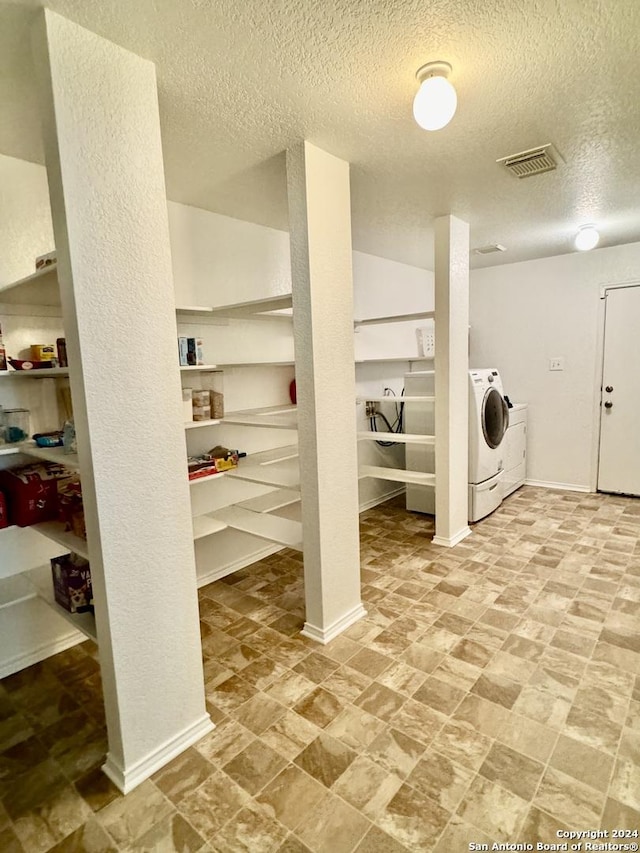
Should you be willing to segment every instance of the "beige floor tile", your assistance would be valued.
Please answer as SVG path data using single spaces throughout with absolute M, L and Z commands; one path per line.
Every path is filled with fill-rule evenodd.
M 615 799 L 632 809 L 640 811 L 640 766 L 635 760 L 627 758 L 619 758 L 616 762 L 610 789 L 610 795 Z
M 116 842 L 121 845 L 129 844 L 144 834 L 157 823 L 176 811 L 175 808 L 164 796 L 152 781 L 147 780 L 124 797 L 114 800 L 97 813 L 97 818 L 99 822 Z
M 375 826 L 372 826 L 359 844 L 354 853 L 406 853 L 407 848 L 400 844 L 394 839 Z
M 604 803 L 604 795 L 592 788 L 559 771 L 549 767 L 545 773 L 537 791 L 533 804 L 541 810 L 570 826 L 597 826 Z
M 486 673 L 481 675 L 471 689 L 471 692 L 508 709 L 512 708 L 522 689 L 521 685 L 514 681 L 504 676 L 493 673 Z
M 544 770 L 544 765 L 500 743 L 494 743 L 479 770 L 480 775 L 500 785 L 523 799 L 528 801 L 533 798 Z
M 359 750 L 371 743 L 385 727 L 385 723 L 362 709 L 348 704 L 329 724 L 326 728 L 327 732 L 355 750 Z
M 389 726 L 365 749 L 365 754 L 387 771 L 404 779 L 414 768 L 425 749 L 424 744 L 402 732 Z
M 428 750 L 420 760 L 407 779 L 407 783 L 450 812 L 454 812 L 463 797 L 475 775 L 474 771 L 456 764 L 445 756 L 432 750 Z
M 355 705 L 362 708 L 371 714 L 387 722 L 393 717 L 406 700 L 407 698 L 377 682 L 373 682 L 369 687 L 365 689 L 355 701 Z
M 356 757 L 357 753 L 340 741 L 323 732 L 295 758 L 295 764 L 304 770 L 315 779 L 327 787 L 331 787 L 353 761 Z
M 306 773 L 294 765 L 289 765 L 276 776 L 263 790 L 256 798 L 270 816 L 294 831 L 302 820 L 305 814 L 314 808 L 328 795 L 325 787 L 313 779 Z
M 496 784 L 480 776 L 476 776 L 463 800 L 457 810 L 457 814 L 462 818 L 497 840 L 510 841 L 516 836 L 526 814 L 528 806 L 527 802 L 511 792 Z
M 233 817 L 211 840 L 211 844 L 214 850 L 224 853 L 231 851 L 251 851 L 251 853 L 270 853 L 278 848 L 285 840 L 288 834 L 286 827 L 270 818 L 262 808 L 252 800 Z
M 533 759 L 545 764 L 552 752 L 558 738 L 558 732 L 533 720 L 523 717 L 512 712 L 499 731 L 496 736 L 497 740 Z
M 331 692 L 343 702 L 352 702 L 360 696 L 363 692 L 372 682 L 370 678 L 351 668 L 347 665 L 343 665 L 322 682 L 323 687 Z
M 545 845 L 564 843 L 559 840 L 558 831 L 570 831 L 574 826 L 573 822 L 569 826 L 532 805 L 528 812 L 519 834 L 517 843 L 531 844 L 535 850 L 538 843 Z
M 193 748 L 189 748 L 152 777 L 154 782 L 167 798 L 175 804 L 179 802 L 189 791 L 194 789 L 214 772 L 215 767 L 198 752 Z
M 302 750 L 306 746 L 317 737 L 320 732 L 318 727 L 292 711 L 288 711 L 262 734 L 261 739 L 271 747 L 290 760 L 296 757 Z M 249 737 L 243 744 L 242 749 L 252 740 L 248 732 Z
M 358 756 L 337 781 L 332 788 L 333 792 L 340 796 L 374 821 L 403 784 L 401 778 L 385 769 L 365 756 Z
M 463 690 L 430 675 L 413 695 L 414 699 L 427 705 L 437 711 L 447 716 L 453 713 L 465 695 Z
M 525 686 L 513 706 L 514 712 L 551 728 L 560 729 L 564 725 L 571 708 L 571 704 L 568 700 L 530 686 Z
M 490 850 L 494 840 L 490 836 L 471 825 L 454 814 L 451 818 L 434 849 L 434 853 L 456 853 L 469 850 L 470 843 L 474 843 L 477 845 L 476 849 L 483 849 L 480 845 L 487 845 L 486 849 Z
M 405 696 L 409 696 L 414 695 L 416 691 L 425 681 L 425 673 L 403 662 L 395 662 L 391 666 L 378 676 L 376 680 L 381 684 L 388 688 Z
M 447 720 L 446 716 L 422 703 L 409 698 L 392 718 L 392 725 L 399 730 L 418 741 L 422 742 L 425 746 L 429 745 Z
M 217 725 L 213 731 L 195 744 L 194 749 L 202 756 L 214 765 L 219 767 L 226 763 L 237 755 L 254 739 L 251 733 L 243 726 L 234 720 L 228 719 Z
M 444 809 L 424 794 L 405 783 L 400 789 L 379 817 L 377 823 L 387 833 L 411 850 L 427 850 L 434 846 L 449 821 L 450 812 Z
M 181 815 L 176 814 L 168 817 L 153 827 L 131 845 L 130 850 L 139 853 L 195 853 L 201 850 L 205 841 Z M 91 840 L 85 836 L 82 840 L 85 845 L 86 853 L 92 853 Z
M 490 738 L 472 729 L 468 724 L 450 720 L 441 730 L 433 742 L 432 748 L 446 756 L 455 762 L 469 768 L 477 770 L 481 765 L 490 748 L 492 742 Z
M 600 791 L 607 792 L 614 762 L 613 756 L 561 734 L 549 762 L 550 766 Z
M 612 798 L 608 798 L 606 802 L 604 811 L 601 823 L 601 827 L 609 830 L 619 829 L 640 830 L 640 811 L 633 809 L 626 805 Z
M 317 685 L 312 681 L 301 674 L 292 671 L 288 671 L 279 677 L 265 690 L 265 694 L 274 700 L 287 707 L 292 707 L 303 698 L 311 693 L 316 689 Z
M 350 853 L 358 844 L 372 825 L 362 814 L 335 795 L 330 794 L 306 815 L 299 826 L 296 833 L 303 842 L 307 844 L 314 853 Z
M 117 853 L 118 848 L 108 834 L 96 819 L 91 819 L 85 823 L 50 849 L 50 853 Z M 187 853 L 200 849 L 202 845 L 202 839 L 192 830 L 193 836 L 199 838 L 200 846 L 191 848 L 184 843 L 179 847 L 170 848 L 169 843 L 171 836 L 167 836 L 168 824 L 164 821 L 158 824 L 163 834 L 163 843 L 162 850 L 178 849 Z M 10 849 L 5 848 L 2 844 L 2 839 L 0 834 L 0 848 L 7 853 L 11 853 Z M 141 845 L 145 836 L 135 843 Z M 136 848 L 142 850 L 145 848 L 140 846 Z M 151 851 L 154 847 L 147 847 Z M 154 827 L 150 832 L 156 831 Z M 158 850 L 157 844 L 154 850 Z
M 492 738 L 498 737 L 503 730 L 511 716 L 510 712 L 502 706 L 473 694 L 467 694 L 454 713 L 453 720 L 464 723 L 481 733 Z

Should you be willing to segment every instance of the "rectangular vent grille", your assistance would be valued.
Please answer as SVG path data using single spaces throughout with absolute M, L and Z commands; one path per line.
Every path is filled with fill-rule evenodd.
M 503 166 L 513 175 L 521 179 L 557 169 L 559 156 L 551 144 L 542 146 L 496 160 L 498 164 Z

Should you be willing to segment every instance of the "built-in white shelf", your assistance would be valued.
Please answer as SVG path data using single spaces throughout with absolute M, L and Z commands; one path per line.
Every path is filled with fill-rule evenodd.
M 356 398 L 356 403 L 360 404 L 364 404 L 367 402 L 386 402 L 399 404 L 400 403 L 412 403 L 416 402 L 433 403 L 435 402 L 435 396 L 400 396 L 386 395 L 381 397 L 371 396 L 364 396 Z
M 24 370 L 20 370 L 10 369 L 6 371 L 0 371 L 0 378 L 21 378 L 44 379 L 67 376 L 69 375 L 69 371 L 68 367 L 55 367 L 51 368 L 36 369 Z
M 36 528 L 11 526 L 0 530 L 0 579 L 2 579 L 28 571 L 48 563 L 51 558 L 59 556 L 65 552 L 67 546 L 61 546 L 42 535 Z
M 272 315 L 267 312 L 281 311 L 292 308 L 292 294 L 284 294 L 238 303 L 215 306 L 177 306 L 176 311 L 180 314 L 190 315 L 213 316 L 245 318 L 259 316 L 291 316 L 289 315 Z
M 57 274 L 57 264 L 53 264 L 5 287 L 0 290 L 0 304 L 10 304 L 60 307 L 60 298 Z
M 357 436 L 358 440 L 371 440 L 402 443 L 423 444 L 431 445 L 435 444 L 435 436 L 431 435 L 373 431 L 358 431 Z
M 265 513 L 257 513 L 242 507 L 235 505 L 220 509 L 210 514 L 229 527 L 298 550 L 302 550 L 302 524 L 298 522 Z
M 414 471 L 408 471 L 403 469 L 387 468 L 378 466 L 364 465 L 359 466 L 359 478 L 371 477 L 371 478 L 408 483 L 416 485 L 435 486 L 435 475 L 433 474 Z
M 229 368 L 264 367 L 287 367 L 295 365 L 295 361 L 291 360 L 292 361 L 265 361 L 224 363 L 219 365 L 220 368 L 228 369 Z
M 16 442 L 16 443 L 0 445 L 0 456 L 7 455 L 12 455 L 26 452 L 24 449 L 27 446 L 32 446 L 31 442 Z
M 71 625 L 82 633 L 87 637 L 97 643 L 97 634 L 94 614 L 89 612 L 79 613 L 71 613 L 58 604 L 55 600 L 51 572 L 42 571 L 32 573 L 31 578 L 32 583 L 36 590 L 39 597 L 50 607 Z
M 225 476 L 229 472 L 223 471 L 221 472 L 217 472 L 194 478 L 195 479 L 189 479 L 189 485 L 192 486 L 195 484 L 210 481 L 216 478 L 220 478 Z
M 293 405 L 284 405 L 232 412 L 225 415 L 224 422 L 230 424 L 293 430 L 297 429 L 297 407 Z
M 422 312 L 399 315 L 394 315 L 354 320 L 354 327 L 357 328 L 362 326 L 384 324 L 429 319 L 435 319 L 435 311 L 428 312 Z
M 88 560 L 89 556 L 88 548 L 86 540 L 65 529 L 64 523 L 57 521 L 47 521 L 38 523 L 31 526 L 34 530 L 56 543 L 64 549 L 75 553 Z
M 355 363 L 360 364 L 375 363 L 379 364 L 390 363 L 416 363 L 433 362 L 434 358 L 430 357 L 406 356 L 402 356 L 398 357 L 386 357 L 374 358 L 356 359 Z
M 189 421 L 184 424 L 185 429 L 191 429 L 211 426 L 216 425 L 222 423 L 222 419 L 206 419 L 208 420 L 196 421 Z
M 277 489 L 264 495 L 236 503 L 236 506 L 255 512 L 263 513 L 270 512 L 289 506 L 300 501 L 300 493 L 294 490 L 280 489 Z
M 72 470 L 80 470 L 80 465 L 78 455 L 73 453 L 65 453 L 64 447 L 45 448 L 39 447 L 34 443 L 28 442 L 21 445 L 21 452 L 33 457 L 62 465 Z
M 203 515 L 192 518 L 193 528 L 193 539 L 197 540 L 219 532 L 227 528 L 227 524 L 214 517 L 210 514 Z
M 238 468 L 225 472 L 230 477 L 276 488 L 293 489 L 299 489 L 300 477 L 297 445 L 288 446 L 252 454 L 245 459 L 240 460 Z
M 187 372 L 214 371 L 220 372 L 220 366 L 215 364 L 208 364 L 204 365 L 180 365 L 180 372 Z

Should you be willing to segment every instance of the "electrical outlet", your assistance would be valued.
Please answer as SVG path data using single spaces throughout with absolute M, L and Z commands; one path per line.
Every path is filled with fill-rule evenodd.
M 560 371 L 564 370 L 564 358 L 562 357 L 549 358 L 549 371 Z
M 366 417 L 374 417 L 377 413 L 377 407 L 375 402 L 367 401 L 365 404 L 365 413 Z

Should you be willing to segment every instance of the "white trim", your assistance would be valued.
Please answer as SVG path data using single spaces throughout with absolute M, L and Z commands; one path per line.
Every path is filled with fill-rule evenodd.
M 305 622 L 301 634 L 306 637 L 323 644 L 327 644 L 353 624 L 365 616 L 367 612 L 361 603 L 359 603 L 347 613 L 327 628 L 322 628 Z
M 472 533 L 472 529 L 467 526 L 452 537 L 448 538 L 434 536 L 431 544 L 452 548 Z
M 20 654 L 0 663 L 0 679 L 4 678 L 54 655 L 64 651 L 88 639 L 85 635 L 75 630 L 73 630 L 63 638 L 51 643 L 46 643 L 42 644 L 36 648 Z
M 371 499 L 360 504 L 359 511 L 361 513 L 370 509 L 406 492 L 405 486 L 401 486 L 384 493 L 384 494 Z
M 136 762 L 130 768 L 122 768 L 109 752 L 106 761 L 102 767 L 103 771 L 123 794 L 127 794 L 164 766 L 175 757 L 215 728 L 208 713 L 178 734 L 151 752 L 144 758 Z
M 551 489 L 572 491 L 584 493 L 591 493 L 595 491 L 588 486 L 576 484 L 561 483 L 557 482 L 535 480 L 531 479 L 525 479 L 525 485 Z
M 604 299 L 606 296 L 606 291 L 612 289 L 617 289 L 631 287 L 636 286 L 640 286 L 640 279 L 631 279 L 626 281 L 620 282 L 611 283 L 600 285 L 600 299 Z

